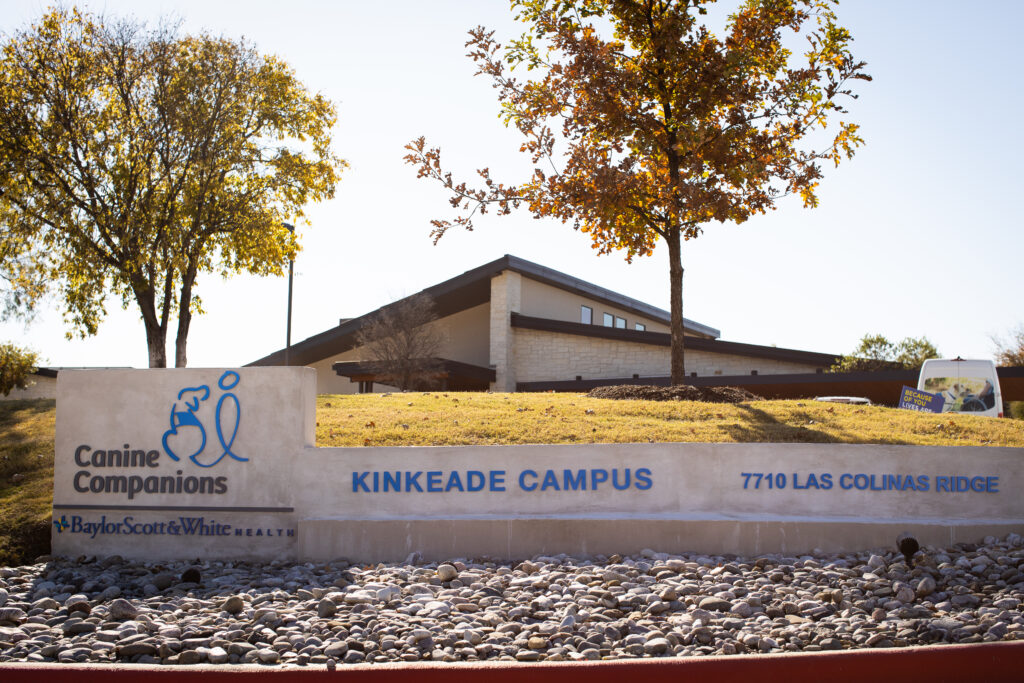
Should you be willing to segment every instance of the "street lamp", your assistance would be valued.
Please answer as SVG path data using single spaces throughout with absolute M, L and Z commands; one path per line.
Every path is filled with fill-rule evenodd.
M 292 310 L 293 278 L 293 269 L 294 259 L 290 257 L 289 262 L 288 289 L 287 322 L 286 327 L 286 344 L 284 360 L 284 366 L 290 365 L 291 328 Z M 294 235 L 294 225 L 286 222 L 282 225 L 289 230 Z

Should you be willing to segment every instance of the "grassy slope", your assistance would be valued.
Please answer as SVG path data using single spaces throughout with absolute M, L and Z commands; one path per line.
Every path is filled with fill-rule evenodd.
M 875 406 L 855 406 L 803 401 L 761 401 L 735 405 L 686 402 L 622 401 L 589 398 L 575 394 L 534 394 L 428 393 L 322 396 L 318 399 L 317 446 L 447 445 L 547 443 L 672 442 L 764 442 L 867 443 L 957 446 L 987 445 L 1024 447 L 1024 421 L 986 418 L 964 415 L 935 415 Z
M 55 418 L 54 401 L 50 400 L 0 402 L 0 566 L 24 562 L 49 551 L 49 527 L 53 490 L 54 437 Z M 13 483 L 11 478 L 19 474 L 25 476 L 19 483 Z
M 940 416 L 872 406 L 862 407 L 802 401 L 765 401 L 734 405 L 685 402 L 613 401 L 569 394 L 412 393 L 384 395 L 320 396 L 317 401 L 317 446 L 379 446 L 676 441 L 709 442 L 815 442 L 1024 447 L 1024 420 L 992 420 L 966 415 Z M 0 402 L 0 566 L 23 563 L 48 550 L 52 491 L 55 411 L 53 401 Z M 14 474 L 25 475 L 19 483 L 11 483 Z

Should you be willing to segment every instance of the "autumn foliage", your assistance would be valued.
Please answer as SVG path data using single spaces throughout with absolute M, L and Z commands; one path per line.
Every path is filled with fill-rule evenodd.
M 525 181 L 509 185 L 493 179 L 487 168 L 478 169 L 479 182 L 458 181 L 442 164 L 440 151 L 421 138 L 409 143 L 406 161 L 418 167 L 419 176 L 438 180 L 448 191 L 456 217 L 432 221 L 435 244 L 453 225 L 472 229 L 474 216 L 492 209 L 502 215 L 523 207 L 537 217 L 552 217 L 588 234 L 601 254 L 622 249 L 627 259 L 649 255 L 662 239 L 669 248 L 673 383 L 684 382 L 681 242 L 698 236 L 709 222 L 741 222 L 775 207 L 781 198 L 797 194 L 805 207 L 815 207 L 823 164 L 836 165 L 863 143 L 856 124 L 834 118 L 846 112 L 841 101 L 855 97 L 850 82 L 870 79 L 850 50 L 851 35 L 837 23 L 834 0 L 751 0 L 741 3 L 718 34 L 704 22 L 710 2 L 655 0 L 512 0 L 512 8 L 528 30 L 504 47 L 482 26 L 469 32 L 468 54 L 496 88 L 505 124 L 515 126 L 524 137 L 520 150 L 530 156 L 535 169 Z
M 274 57 L 260 55 L 251 44 L 206 34 L 180 35 L 174 25 L 164 23 L 152 29 L 131 20 L 103 19 L 71 9 L 54 9 L 34 24 L 0 41 L 0 242 L 0 273 L 15 291 L 14 304 L 25 304 L 18 290 L 42 276 L 64 304 L 65 318 L 81 335 L 96 333 L 109 296 L 137 309 L 145 325 L 150 366 L 166 366 L 165 345 L 171 319 L 176 316 L 175 363 L 185 366 L 187 337 L 192 315 L 202 310 L 195 289 L 204 274 L 280 274 L 299 246 L 282 221 L 302 219 L 304 204 L 332 197 L 342 163 L 329 149 L 336 111 L 327 99 L 307 92 L 287 64 Z

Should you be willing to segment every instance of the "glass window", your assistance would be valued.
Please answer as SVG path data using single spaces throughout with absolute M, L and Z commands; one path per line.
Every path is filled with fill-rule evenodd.
M 581 306 L 581 323 L 586 324 L 592 324 L 593 311 L 591 307 L 585 306 Z
M 615 327 L 617 328 L 626 329 L 626 319 L 616 316 L 615 319 Z
M 635 329 L 638 331 L 646 331 L 646 325 L 642 323 L 635 323 Z
M 613 327 L 614 323 L 614 316 L 609 313 L 603 313 L 603 325 L 607 327 Z

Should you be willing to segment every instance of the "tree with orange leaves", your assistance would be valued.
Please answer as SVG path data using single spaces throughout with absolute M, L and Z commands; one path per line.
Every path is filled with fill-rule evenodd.
M 535 168 L 530 178 L 516 185 L 493 181 L 487 168 L 479 169 L 480 187 L 457 181 L 442 167 L 439 148 L 430 148 L 422 137 L 408 144 L 407 162 L 418 167 L 419 176 L 439 180 L 450 192 L 450 203 L 460 214 L 452 220 L 434 220 L 434 244 L 454 225 L 472 230 L 474 215 L 493 208 L 501 215 L 523 206 L 537 217 L 555 217 L 590 235 L 600 254 L 624 249 L 627 261 L 651 254 L 660 238 L 668 245 L 671 295 L 671 383 L 685 382 L 681 242 L 697 237 L 710 221 L 739 223 L 773 208 L 784 196 L 799 194 L 805 207 L 815 207 L 822 162 L 838 163 L 863 143 L 856 124 L 830 119 L 846 112 L 841 100 L 854 97 L 851 80 L 871 80 L 850 51 L 851 35 L 836 22 L 836 0 L 746 0 L 729 18 L 720 38 L 703 21 L 709 0 L 512 0 L 512 7 L 529 29 L 504 49 L 483 26 L 470 31 L 469 55 L 497 89 L 505 125 L 515 125 L 525 138 L 520 151 L 530 154 Z M 808 44 L 800 55 L 787 45 L 802 36 Z M 524 81 L 511 75 L 519 67 L 528 71 Z

